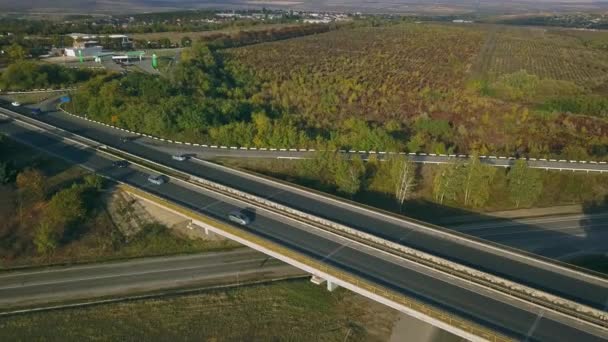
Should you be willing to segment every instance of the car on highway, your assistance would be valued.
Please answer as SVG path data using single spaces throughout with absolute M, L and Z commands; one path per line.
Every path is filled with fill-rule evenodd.
M 165 183 L 166 181 L 166 177 L 162 175 L 151 175 L 148 177 L 148 181 L 153 184 L 157 185 L 161 185 Z
M 173 155 L 172 158 L 173 159 L 177 161 L 184 161 L 188 159 L 186 155 L 181 155 L 181 154 L 179 155 Z
M 129 162 L 125 160 L 116 160 L 118 161 L 113 161 L 112 165 L 119 168 L 124 168 L 128 166 L 129 164 Z
M 228 214 L 228 219 L 231 221 L 244 226 L 248 225 L 251 221 L 250 217 L 242 211 L 240 210 L 236 210 L 231 212 Z
M 40 115 L 42 114 L 42 110 L 39 108 L 34 108 L 31 110 L 31 114 L 34 115 Z
M 124 143 L 128 142 L 132 140 L 130 137 L 122 137 L 121 136 L 120 141 Z
M 11 103 L 12 106 L 17 107 L 21 106 L 21 103 L 17 101 L 15 101 Z

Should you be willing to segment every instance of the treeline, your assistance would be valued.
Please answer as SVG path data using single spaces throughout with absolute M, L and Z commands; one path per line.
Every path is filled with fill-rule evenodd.
M 5 90 L 25 90 L 47 88 L 62 88 L 75 85 L 75 84 L 87 81 L 100 72 L 86 69 L 70 69 L 59 65 L 49 64 L 42 64 L 29 61 L 18 61 L 9 65 L 0 75 L 0 89 Z
M 376 158 L 371 158 L 365 163 L 357 156 L 350 159 L 339 153 L 329 152 L 318 152 L 314 158 L 301 161 L 294 174 L 304 180 L 309 179 L 331 191 L 335 191 L 351 197 L 361 192 L 371 191 L 381 193 L 393 198 L 399 208 L 415 195 L 423 181 L 419 166 L 403 155 L 392 155 L 381 161 Z M 450 162 L 436 166 L 432 179 L 431 190 L 434 201 L 440 204 L 446 204 L 472 208 L 485 208 L 493 193 L 495 178 L 505 171 L 501 169 L 481 163 L 477 155 L 473 155 L 469 159 Z M 543 183 L 541 171 L 529 168 L 526 162 L 520 159 L 505 174 L 507 196 L 515 208 L 533 206 L 542 193 Z
M 265 29 L 245 29 L 232 33 L 217 32 L 202 36 L 196 39 L 196 41 L 206 44 L 212 49 L 229 48 L 280 40 L 321 33 L 327 32 L 335 28 L 335 26 L 323 24 L 306 24 L 281 27 L 272 27 Z M 136 39 L 135 44 L 137 48 L 158 48 L 191 47 L 194 40 L 188 36 L 184 36 L 178 41 L 173 41 L 167 37 L 163 37 L 156 39 Z
M 275 28 L 270 28 L 266 30 L 242 30 L 234 34 L 226 33 L 216 33 L 201 37 L 200 40 L 213 48 L 229 48 L 280 40 L 309 35 L 329 32 L 332 26 L 324 24 L 308 24 L 304 25 L 298 25 Z

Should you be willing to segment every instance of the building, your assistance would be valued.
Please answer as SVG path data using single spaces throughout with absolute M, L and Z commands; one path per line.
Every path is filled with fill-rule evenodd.
M 104 47 L 111 49 L 127 50 L 132 48 L 133 45 L 128 36 L 116 34 L 110 35 L 94 35 L 74 33 L 69 35 L 67 35 L 73 39 L 73 44 L 72 48 L 66 48 L 65 51 L 66 56 L 73 57 L 94 57 L 100 55 Z

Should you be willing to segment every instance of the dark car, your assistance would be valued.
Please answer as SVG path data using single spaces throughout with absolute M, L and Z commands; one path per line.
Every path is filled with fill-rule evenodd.
M 127 167 L 129 164 L 129 162 L 125 160 L 119 160 L 117 161 L 113 161 L 112 165 L 116 167 L 123 168 Z
M 31 113 L 34 115 L 38 115 L 42 114 L 42 110 L 38 108 L 35 108 L 31 110 Z

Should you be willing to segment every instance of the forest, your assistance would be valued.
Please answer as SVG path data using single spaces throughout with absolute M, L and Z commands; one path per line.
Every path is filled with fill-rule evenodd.
M 0 75 L 0 89 L 13 91 L 37 89 L 56 88 L 62 88 L 74 85 L 88 80 L 101 73 L 98 71 L 93 71 L 89 69 L 69 69 L 59 65 L 47 64 L 40 64 L 30 61 L 19 60 L 9 65 Z
M 608 86 L 608 54 L 569 33 L 477 26 L 403 23 L 392 25 L 353 27 L 297 38 L 226 49 L 226 44 L 198 44 L 182 53 L 182 60 L 170 75 L 163 77 L 134 74 L 94 78 L 76 94 L 68 110 L 131 129 L 186 141 L 239 146 L 297 148 L 311 147 L 441 153 L 470 153 L 527 156 L 541 158 L 608 159 L 608 126 L 604 96 Z

